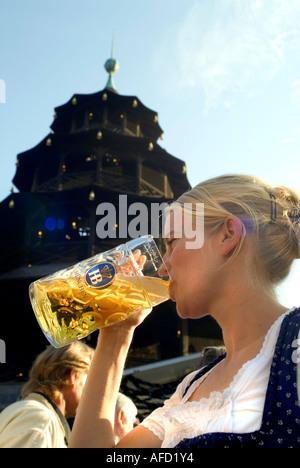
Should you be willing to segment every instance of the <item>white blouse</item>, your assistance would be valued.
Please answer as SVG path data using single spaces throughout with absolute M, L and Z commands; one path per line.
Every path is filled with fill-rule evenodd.
M 216 432 L 241 433 L 257 431 L 261 425 L 266 392 L 269 379 L 270 369 L 281 324 L 284 318 L 290 311 L 288 311 L 277 319 L 268 331 L 261 349 L 257 356 L 243 365 L 233 379 L 229 387 L 222 392 L 215 391 L 211 393 L 209 398 L 203 398 L 198 401 L 189 402 L 188 400 L 207 374 L 193 383 L 183 398 L 185 390 L 199 370 L 188 375 L 177 388 L 172 397 L 166 401 L 163 407 L 157 409 L 141 423 L 155 434 L 162 442 L 162 448 L 172 448 L 185 438 L 193 438 L 205 433 Z M 299 373 L 300 367 L 298 364 L 298 393 L 300 380 Z

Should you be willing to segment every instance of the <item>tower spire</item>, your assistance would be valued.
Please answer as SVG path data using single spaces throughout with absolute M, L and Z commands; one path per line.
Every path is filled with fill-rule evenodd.
M 109 89 L 109 90 L 114 92 L 117 93 L 113 78 L 113 74 L 119 69 L 119 65 L 118 61 L 114 58 L 114 34 L 113 36 L 111 52 L 111 58 L 110 58 L 105 62 L 104 66 L 106 70 L 109 75 L 108 80 L 106 84 L 105 89 Z

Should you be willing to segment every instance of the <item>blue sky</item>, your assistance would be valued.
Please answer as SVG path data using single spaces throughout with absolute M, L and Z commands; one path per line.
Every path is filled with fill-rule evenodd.
M 188 179 L 192 186 L 204 179 L 226 173 L 245 173 L 263 177 L 271 183 L 290 186 L 300 190 L 300 0 L 112 0 L 0 0 L 0 201 L 9 195 L 14 175 L 17 154 L 35 146 L 49 133 L 55 107 L 64 104 L 75 93 L 94 93 L 104 88 L 108 77 L 102 65 L 110 55 L 113 34 L 115 38 L 114 54 L 121 65 L 114 78 L 118 93 L 126 95 L 136 95 L 148 107 L 158 112 L 159 122 L 164 131 L 164 140 L 158 143 L 170 153 L 186 161 Z M 288 306 L 299 303 L 296 292 L 300 277 L 300 268 L 297 260 L 294 272 L 281 290 L 281 297 Z

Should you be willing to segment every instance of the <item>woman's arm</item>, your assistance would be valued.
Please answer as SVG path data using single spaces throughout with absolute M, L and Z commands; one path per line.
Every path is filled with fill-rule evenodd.
M 149 310 L 136 313 L 126 320 L 107 328 L 103 328 L 100 332 L 97 346 L 77 412 L 73 428 L 69 447 L 100 448 L 111 448 L 115 446 L 114 433 L 114 417 L 116 400 L 122 378 L 124 366 L 135 328 L 143 321 L 150 311 Z M 137 427 L 126 437 L 121 445 L 127 440 L 128 447 L 149 447 L 158 446 L 162 443 L 147 428 Z

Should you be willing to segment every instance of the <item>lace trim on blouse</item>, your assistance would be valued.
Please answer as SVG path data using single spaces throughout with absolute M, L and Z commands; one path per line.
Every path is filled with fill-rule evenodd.
M 174 395 L 166 402 L 164 406 L 154 411 L 142 424 L 150 430 L 163 442 L 161 447 L 173 447 L 181 440 L 185 438 L 192 438 L 208 432 L 247 432 L 258 429 L 261 423 L 265 396 L 271 364 L 280 327 L 285 316 L 292 311 L 287 311 L 274 322 L 266 335 L 262 346 L 258 354 L 252 359 L 248 361 L 238 370 L 230 384 L 224 391 L 213 391 L 208 399 L 204 397 L 197 401 L 187 401 L 210 371 L 192 383 L 184 396 L 184 391 L 200 370 L 188 375 L 178 387 Z M 238 412 L 243 410 L 247 410 L 243 421 L 238 422 L 236 417 Z M 250 389 L 244 384 L 249 384 L 248 371 L 255 374 L 255 381 L 251 380 Z M 242 393 L 246 390 L 245 396 Z

